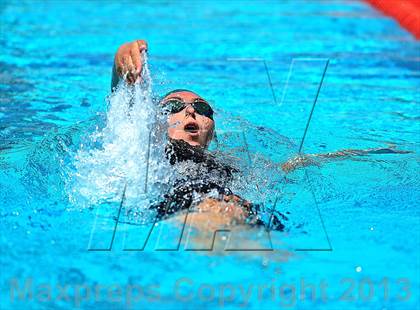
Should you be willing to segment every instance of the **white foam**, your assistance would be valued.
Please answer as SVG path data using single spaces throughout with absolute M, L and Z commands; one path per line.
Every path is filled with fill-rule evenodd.
M 158 198 L 170 179 L 169 170 L 162 159 L 164 150 L 166 135 L 165 123 L 152 96 L 152 85 L 146 57 L 141 81 L 131 86 L 122 81 L 109 98 L 109 107 L 106 117 L 106 123 L 104 128 L 91 134 L 86 145 L 81 147 L 74 156 L 74 162 L 75 171 L 72 175 L 68 190 L 71 201 L 77 205 L 90 206 L 106 201 L 120 201 L 123 189 L 126 185 L 126 204 L 132 204 L 145 209 L 150 201 Z

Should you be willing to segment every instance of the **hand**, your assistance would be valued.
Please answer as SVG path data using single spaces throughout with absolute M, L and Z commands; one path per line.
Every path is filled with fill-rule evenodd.
M 198 211 L 207 215 L 208 217 L 210 213 L 214 216 L 213 220 L 219 217 L 221 222 L 229 223 L 231 224 L 235 223 L 237 224 L 244 223 L 247 213 L 244 207 L 241 203 L 242 200 L 236 195 L 232 195 L 228 196 L 224 195 L 223 201 L 217 199 L 209 198 L 204 199 L 197 207 Z
M 247 201 L 236 195 L 224 195 L 223 198 L 224 201 L 227 202 L 231 202 L 236 203 L 236 204 L 247 208 L 251 207 L 251 203 L 248 201 Z
M 142 40 L 136 40 L 136 41 L 124 44 L 119 47 L 116 53 L 114 61 L 114 68 L 117 74 L 121 77 L 125 77 L 128 83 L 131 84 L 135 82 L 140 75 L 142 70 L 143 61 L 142 52 L 147 50 L 147 45 L 146 41 Z

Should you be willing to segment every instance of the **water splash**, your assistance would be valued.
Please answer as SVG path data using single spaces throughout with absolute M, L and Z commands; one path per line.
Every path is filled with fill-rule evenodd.
M 146 54 L 141 81 L 129 86 L 122 81 L 108 99 L 108 110 L 104 128 L 96 130 L 79 149 L 74 156 L 74 170 L 67 188 L 70 199 L 74 204 L 91 206 L 105 201 L 114 202 L 121 200 L 121 195 L 124 187 L 126 187 L 126 204 L 145 210 L 151 200 L 156 199 L 170 181 L 169 171 L 162 161 L 166 136 L 166 128 L 162 113 L 159 113 L 157 104 L 153 99 L 151 78 L 147 63 Z

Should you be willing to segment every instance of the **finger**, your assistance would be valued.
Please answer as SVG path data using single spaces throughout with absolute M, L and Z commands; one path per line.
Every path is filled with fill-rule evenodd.
M 140 52 L 140 50 L 136 47 L 135 47 L 131 49 L 130 53 L 132 61 L 136 71 L 136 78 L 141 73 L 142 63 L 142 58 Z
M 122 57 L 121 57 L 117 55 L 115 58 L 115 65 L 116 71 L 120 77 L 122 77 L 124 73 L 124 63 Z
M 128 76 L 127 74 L 128 70 L 128 66 L 126 65 L 125 60 L 122 60 L 121 71 L 120 76 L 126 80 L 127 80 Z
M 133 81 L 133 75 L 135 72 L 135 68 L 131 58 L 131 55 L 129 54 L 125 55 L 124 55 L 123 59 L 124 63 L 124 74 L 128 75 L 127 76 L 127 81 L 131 83 L 132 83 L 136 80 L 134 79 Z
M 131 49 L 131 53 L 134 65 L 135 65 L 136 69 L 137 76 L 135 76 L 135 80 L 137 77 L 141 75 L 143 63 L 143 51 L 147 51 L 147 45 L 146 41 L 142 40 L 135 40 L 135 45 L 133 49 Z
M 136 40 L 136 43 L 138 47 L 138 49 L 140 52 L 145 51 L 147 51 L 148 47 L 147 48 L 147 44 L 145 40 Z
M 134 65 L 130 54 L 126 54 L 128 55 L 124 56 L 124 62 L 127 69 L 128 74 L 129 73 L 133 73 L 131 72 L 135 71 L 135 67 Z
M 128 60 L 126 55 L 122 55 L 124 56 L 121 56 L 121 71 L 122 75 L 125 75 L 128 70 L 128 68 L 127 64 Z

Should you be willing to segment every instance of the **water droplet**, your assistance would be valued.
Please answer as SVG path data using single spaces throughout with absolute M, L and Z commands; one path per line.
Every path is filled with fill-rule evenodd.
M 267 258 L 263 258 L 262 263 L 262 264 L 264 267 L 268 266 L 269 260 Z

